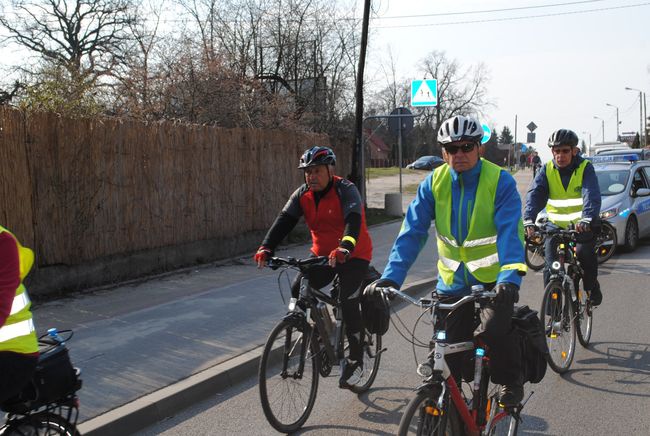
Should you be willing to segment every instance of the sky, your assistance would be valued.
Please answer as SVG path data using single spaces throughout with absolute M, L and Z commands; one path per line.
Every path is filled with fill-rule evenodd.
M 499 133 L 505 124 L 513 131 L 517 116 L 517 140 L 525 143 L 528 124 L 532 121 L 537 125 L 535 146 L 544 160 L 551 158 L 546 142 L 553 130 L 570 127 L 587 143 L 601 142 L 603 138 L 602 121 L 594 116 L 604 119 L 604 141 L 614 141 L 616 137 L 616 109 L 605 104 L 618 106 L 621 132 L 638 131 L 640 120 L 639 93 L 625 90 L 626 86 L 650 93 L 650 0 L 597 0 L 593 1 L 547 0 L 372 0 L 369 46 L 366 68 L 371 71 L 386 60 L 389 48 L 396 59 L 401 77 L 413 77 L 418 61 L 434 50 L 445 51 L 448 57 L 466 66 L 483 62 L 489 70 L 488 96 L 497 106 L 489 110 L 481 121 L 495 127 Z M 474 13 L 480 11 L 517 8 L 517 10 Z M 363 10 L 363 0 L 358 0 L 360 18 Z
M 448 58 L 458 60 L 464 67 L 483 62 L 489 73 L 488 94 L 495 107 L 487 109 L 481 122 L 495 128 L 499 134 L 506 124 L 514 134 L 517 117 L 517 140 L 525 143 L 528 124 L 532 121 L 537 125 L 535 147 L 545 160 L 551 157 L 545 142 L 553 131 L 560 128 L 571 128 L 587 143 L 602 142 L 604 121 L 604 141 L 613 141 L 616 137 L 616 109 L 606 103 L 619 107 L 620 132 L 639 131 L 639 92 L 624 90 L 627 86 L 650 93 L 650 0 L 371 0 L 372 9 L 365 80 L 367 86 L 382 86 L 378 71 L 389 60 L 389 49 L 398 65 L 398 75 L 403 78 L 416 78 L 418 62 L 433 50 L 445 51 Z M 14 48 L 0 47 L 1 64 L 24 56 Z M 357 17 L 360 23 L 364 0 L 337 0 L 342 6 L 357 3 Z

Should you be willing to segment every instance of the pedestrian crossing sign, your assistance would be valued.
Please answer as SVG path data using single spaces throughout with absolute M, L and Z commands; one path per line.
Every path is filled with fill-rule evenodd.
M 411 106 L 415 107 L 420 106 L 437 106 L 437 79 L 430 79 L 428 80 L 413 80 L 411 86 Z

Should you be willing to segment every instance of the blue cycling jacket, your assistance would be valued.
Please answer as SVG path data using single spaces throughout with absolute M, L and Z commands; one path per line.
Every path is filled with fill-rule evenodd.
M 582 193 L 583 202 L 582 221 L 589 222 L 599 223 L 599 215 L 601 207 L 601 195 L 595 170 L 592 164 L 588 163 L 584 170 L 583 176 Z M 526 204 L 524 212 L 524 225 L 533 224 L 540 211 L 545 208 L 548 201 L 549 191 L 548 180 L 546 174 L 546 167 L 544 164 L 538 172 L 527 193 Z M 582 156 L 575 156 L 570 165 L 563 169 L 558 168 L 553 160 L 553 163 L 560 173 L 560 177 L 564 187 L 567 187 L 573 173 L 584 159 Z
M 435 201 L 431 187 L 433 175 L 431 172 L 419 186 L 416 197 L 409 206 L 399 234 L 393 246 L 382 278 L 390 280 L 401 287 L 409 269 L 416 259 L 421 249 L 426 243 L 432 220 L 435 220 Z M 521 199 L 516 188 L 516 182 L 508 172 L 502 170 L 497 187 L 494 221 L 497 228 L 497 249 L 501 265 L 525 262 L 523 239 L 519 236 L 519 228 L 521 220 Z M 475 167 L 468 171 L 459 173 L 450 168 L 452 179 L 452 202 L 451 231 L 458 242 L 462 243 L 467 237 L 470 219 L 473 208 L 482 162 L 480 160 Z M 437 285 L 438 292 L 450 295 L 466 295 L 470 293 L 472 285 L 481 284 L 467 269 L 462 262 L 454 276 L 454 282 L 448 286 L 439 278 Z M 510 283 L 520 286 L 522 278 L 516 270 L 509 270 L 498 273 L 497 283 Z

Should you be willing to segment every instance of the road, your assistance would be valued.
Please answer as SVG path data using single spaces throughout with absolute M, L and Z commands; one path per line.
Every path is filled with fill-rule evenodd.
M 526 393 L 534 392 L 525 407 L 520 435 L 586 435 L 648 434 L 650 427 L 650 351 L 650 301 L 647 284 L 650 273 L 650 241 L 645 240 L 636 252 L 615 257 L 601 268 L 600 278 L 604 294 L 604 303 L 595 311 L 592 343 L 588 350 L 578 346 L 571 370 L 562 377 L 549 370 L 541 383 L 526 386 Z M 415 372 L 415 363 L 411 345 L 399 335 L 396 326 L 409 336 L 393 315 L 394 324 L 383 340 L 388 351 L 384 354 L 379 374 L 374 386 L 368 393 L 359 396 L 337 389 L 335 377 L 322 380 L 313 413 L 299 434 L 332 435 L 395 434 L 403 410 L 419 380 Z M 228 435 L 233 434 L 262 435 L 273 434 L 274 430 L 266 422 L 261 409 L 255 376 L 240 385 L 179 413 L 172 418 L 149 428 L 139 434 Z M 521 290 L 521 303 L 538 309 L 542 292 L 542 273 L 534 273 L 526 278 Z M 416 308 L 401 306 L 396 314 L 410 329 L 419 313 Z M 431 330 L 421 324 L 416 331 L 416 337 L 426 341 Z M 417 353 L 420 359 L 425 355 L 420 348 Z

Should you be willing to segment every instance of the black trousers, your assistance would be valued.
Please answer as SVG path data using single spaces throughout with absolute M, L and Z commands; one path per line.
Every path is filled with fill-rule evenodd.
M 345 323 L 350 352 L 349 358 L 353 360 L 362 360 L 361 336 L 362 322 L 360 303 L 360 297 L 362 290 L 359 289 L 367 273 L 369 264 L 368 260 L 353 258 L 342 264 L 337 264 L 336 269 L 328 266 L 311 268 L 309 274 L 309 282 L 312 287 L 319 289 L 330 283 L 334 278 L 335 274 L 338 274 L 341 293 L 340 297 L 342 312 L 342 318 Z M 302 275 L 298 273 L 292 285 L 291 290 L 293 298 L 298 298 Z
M 447 342 L 453 342 L 472 341 L 476 336 L 484 342 L 488 349 L 490 377 L 494 383 L 506 385 L 519 383 L 523 384 L 523 370 L 520 344 L 518 336 L 512 331 L 511 322 L 513 311 L 514 301 L 505 301 L 499 304 L 486 304 L 481 307 L 480 319 L 475 319 L 474 305 L 466 304 L 453 311 L 440 311 L 441 315 L 447 314 L 446 320 L 439 316 L 437 320 L 437 329 L 444 327 L 446 331 Z M 474 373 L 474 355 L 470 352 L 447 355 L 446 360 L 455 379 L 460 382 L 462 375 L 465 380 L 472 380 Z M 448 300 L 452 302 L 459 298 Z
M 576 238 L 576 249 L 578 259 L 584 271 L 583 283 L 584 289 L 590 291 L 595 288 L 598 272 L 598 266 L 597 255 L 595 251 L 595 240 L 594 233 L 590 231 L 578 234 Z M 545 239 L 545 251 L 546 265 L 550 265 L 556 259 L 557 247 L 558 244 L 551 238 Z M 550 272 L 546 266 L 543 273 L 544 277 L 544 285 L 546 286 L 550 277 Z
M 2 351 L 0 354 L 0 404 L 21 392 L 22 388 L 30 381 L 37 365 L 38 357 L 14 352 Z

